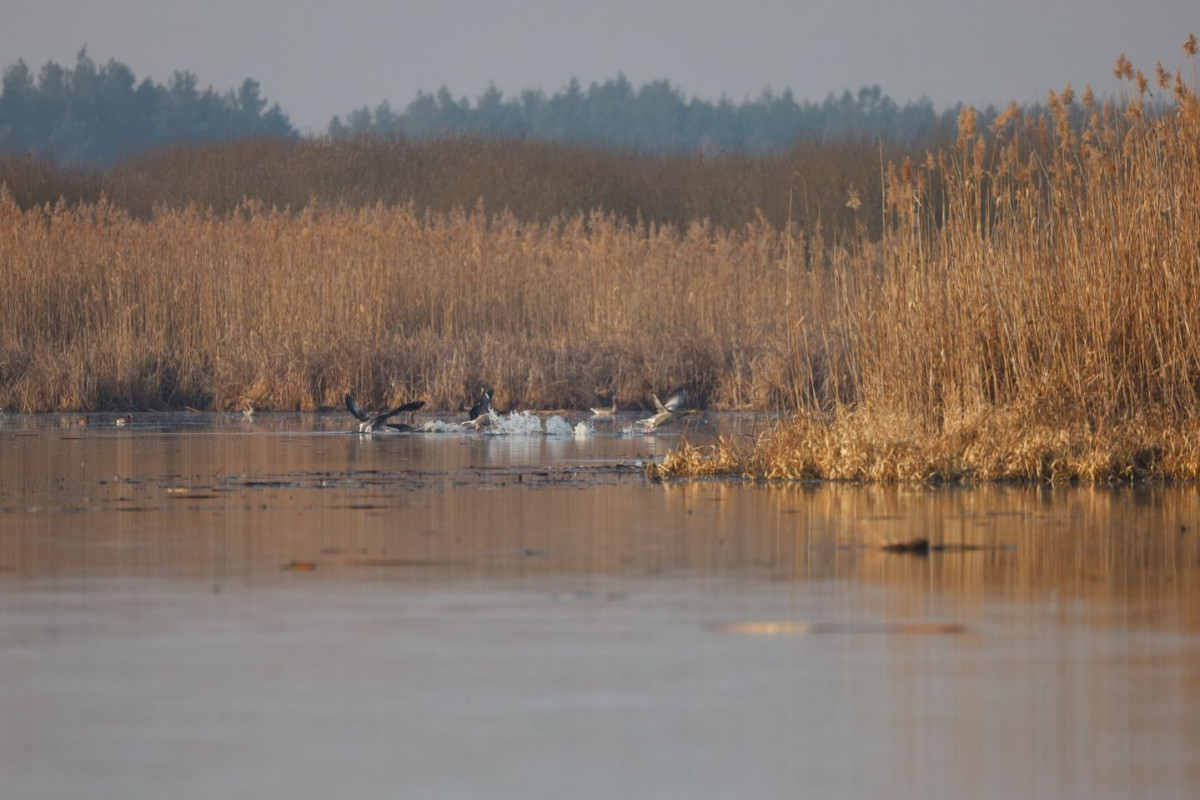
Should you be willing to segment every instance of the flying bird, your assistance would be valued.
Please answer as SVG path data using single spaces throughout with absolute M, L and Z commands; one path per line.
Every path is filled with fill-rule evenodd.
M 389 420 L 397 414 L 415 412 L 424 406 L 425 401 L 413 401 L 381 414 L 373 416 L 364 411 L 358 404 L 353 395 L 347 394 L 345 398 L 347 408 L 354 417 L 359 420 L 358 433 L 370 433 L 390 429 L 401 431 L 410 431 L 414 429 L 410 426 L 398 423 L 390 423 Z
M 654 401 L 656 409 L 655 413 L 650 417 L 637 421 L 636 424 L 642 426 L 647 433 L 681 416 L 701 413 L 697 409 L 685 408 L 689 395 L 685 389 L 679 389 L 672 394 L 664 404 L 655 393 L 651 392 L 650 396 Z

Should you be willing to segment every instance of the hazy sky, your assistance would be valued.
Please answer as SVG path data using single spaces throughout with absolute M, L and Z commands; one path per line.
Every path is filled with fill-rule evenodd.
M 0 0 L 0 65 L 7 67 L 22 58 L 35 70 L 51 59 L 69 67 L 83 44 L 98 64 L 112 58 L 127 64 L 138 77 L 164 82 L 175 69 L 195 72 L 201 85 L 226 90 L 249 77 L 302 128 L 322 132 L 332 116 L 386 99 L 399 111 L 420 91 L 448 87 L 455 96 L 476 99 L 491 81 L 508 96 L 526 88 L 561 89 L 574 75 L 585 85 L 624 73 L 635 85 L 666 77 L 689 96 L 739 101 L 768 87 L 778 92 L 790 87 L 799 99 L 822 100 L 828 93 L 875 83 L 899 102 L 927 96 L 938 106 L 959 101 L 981 105 L 1034 100 L 1070 81 L 1080 90 L 1089 82 L 1101 94 L 1118 89 L 1110 68 L 1122 50 L 1149 75 L 1158 59 L 1168 68 L 1189 67 L 1179 47 L 1191 30 L 1200 35 L 1200 3 L 1195 0 L 925 0 L 853 0 L 704 2 L 637 0 L 428 0 L 417 2 L 353 0 Z

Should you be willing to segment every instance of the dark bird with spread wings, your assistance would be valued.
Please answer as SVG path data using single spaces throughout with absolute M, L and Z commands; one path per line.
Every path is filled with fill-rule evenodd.
M 489 388 L 484 388 L 480 398 L 469 411 L 469 420 L 474 420 L 481 416 L 487 415 L 491 409 L 491 401 L 494 394 L 494 390 Z
M 393 417 L 402 413 L 414 413 L 425 405 L 425 401 L 412 401 L 404 404 L 392 410 L 374 416 L 363 410 L 358 404 L 353 395 L 347 394 L 345 398 L 347 408 L 350 412 L 359 422 L 358 433 L 371 433 L 390 429 L 400 431 L 412 431 L 413 427 L 405 424 L 388 422 Z

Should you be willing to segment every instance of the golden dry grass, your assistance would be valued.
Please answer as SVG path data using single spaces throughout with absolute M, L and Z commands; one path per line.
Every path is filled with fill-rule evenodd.
M 697 446 L 685 442 L 647 470 L 650 477 L 719 476 L 774 480 L 829 480 L 874 483 L 928 482 L 939 483 L 975 483 L 995 481 L 1058 482 L 1081 481 L 1092 483 L 1200 479 L 1200 429 L 1192 419 L 1157 425 L 1142 418 L 1108 429 L 1092 430 L 1083 422 L 1045 422 L 1012 409 L 1005 408 L 930 434 L 915 420 L 857 411 L 838 413 L 831 421 L 801 417 L 782 424 L 751 442 L 723 439 L 713 445 Z
M 790 293 L 819 299 L 829 292 L 819 271 L 793 275 L 783 262 L 787 249 L 781 235 L 765 224 L 732 234 L 698 223 L 681 232 L 671 227 L 636 227 L 602 215 L 529 223 L 479 210 L 420 217 L 410 208 L 335 209 L 314 204 L 296 215 L 247 204 L 228 215 L 164 209 L 144 221 L 104 203 L 22 210 L 0 191 L 0 406 L 21 410 L 182 407 L 301 409 L 338 405 L 345 391 L 354 391 L 368 404 L 421 396 L 436 410 L 468 405 L 482 384 L 493 385 L 501 406 L 581 407 L 612 394 L 638 398 L 645 380 L 662 387 L 688 382 L 718 406 L 767 408 L 785 402 L 789 369 L 783 298 Z
M 510 213 L 522 222 L 540 222 L 599 211 L 622 221 L 685 228 L 697 220 L 731 231 L 764 219 L 781 229 L 790 217 L 797 230 L 842 233 L 860 222 L 876 237 L 882 225 L 882 207 L 872 202 L 855 213 L 844 207 L 845 186 L 851 182 L 869 196 L 879 197 L 881 148 L 891 158 L 923 151 L 918 147 L 849 139 L 833 141 L 799 140 L 785 152 L 756 155 L 738 154 L 657 156 L 560 143 L 449 136 L 431 140 L 360 138 L 345 140 L 249 140 L 182 145 L 133 157 L 104 170 L 65 169 L 20 155 L 0 155 L 0 177 L 22 209 L 56 202 L 61 196 L 68 204 L 97 202 L 101 197 L 141 220 L 163 207 L 179 210 L 192 206 L 224 216 L 249 200 L 270 208 L 298 210 L 315 202 L 336 207 L 411 206 L 420 217 L 474 208 L 481 200 L 489 211 Z
M 833 262 L 839 308 L 832 328 L 811 331 L 836 341 L 850 376 L 832 411 L 809 404 L 796 420 L 750 446 L 682 447 L 653 471 L 657 476 L 719 474 L 882 481 L 959 480 L 1113 480 L 1149 477 L 1195 480 L 1200 474 L 1200 106 L 1193 80 L 1157 69 L 1158 93 L 1122 56 L 1115 71 L 1130 87 L 1123 103 L 1097 105 L 1089 89 L 1081 100 L 1088 122 L 1081 132 L 1068 123 L 1079 102 L 1070 88 L 1050 95 L 1046 119 L 1022 119 L 1013 108 L 988 132 L 976 130 L 974 113 L 964 112 L 955 149 L 887 168 L 888 225 L 880 242 L 863 241 L 841 262 Z M 1150 114 L 1151 104 L 1166 99 L 1174 106 Z M 941 203 L 931 202 L 929 186 L 940 186 Z
M 787 318 L 823 316 L 825 232 L 882 225 L 881 207 L 863 223 L 839 199 L 847 181 L 879 191 L 878 147 L 866 142 L 799 143 L 787 153 L 758 157 L 652 157 L 562 145 L 449 138 L 436 141 L 252 141 L 176 148 L 131 160 L 103 172 L 59 170 L 24 158 L 0 158 L 2 238 L 0 251 L 0 407 L 19 409 L 211 407 L 311 408 L 338 404 L 346 389 L 372 404 L 418 395 L 442 411 L 471 404 L 483 382 L 495 386 L 501 406 L 585 407 L 617 393 L 625 403 L 641 398 L 644 381 L 664 388 L 687 382 L 712 404 L 729 407 L 779 407 L 792 402 L 796 346 L 784 332 Z

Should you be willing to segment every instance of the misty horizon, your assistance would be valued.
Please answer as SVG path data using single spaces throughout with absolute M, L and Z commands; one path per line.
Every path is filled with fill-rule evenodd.
M 635 86 L 666 79 L 692 99 L 739 102 L 769 90 L 816 102 L 842 90 L 877 85 L 900 105 L 926 98 L 938 109 L 959 103 L 980 107 L 1035 103 L 1069 83 L 1080 90 L 1089 84 L 1100 97 L 1117 89 L 1111 66 L 1121 52 L 1149 74 L 1160 59 L 1168 70 L 1187 66 L 1178 48 L 1190 30 L 1200 29 L 1200 14 L 1192 2 L 1173 0 L 1103 5 L 1076 0 L 1050 5 L 1034 0 L 1014 0 L 1006 4 L 918 0 L 899 6 L 856 0 L 827 5 L 761 0 L 738 5 L 670 1 L 650 4 L 621 0 L 599 5 L 568 0 L 453 1 L 441 4 L 349 0 L 334 7 L 308 0 L 294 2 L 227 0 L 182 6 L 135 0 L 97 4 L 73 0 L 14 0 L 5 6 L 5 25 L 0 28 L 0 54 L 6 63 L 69 63 L 84 42 L 97 62 L 116 57 L 155 82 L 166 82 L 175 70 L 188 70 L 222 91 L 252 77 L 302 132 L 323 131 L 333 117 L 385 102 L 403 108 L 422 92 L 436 93 L 444 86 L 456 98 L 480 98 L 492 85 L 506 98 L 527 90 L 562 91 L 574 77 L 585 87 L 624 75 Z
M 979 110 L 1000 109 L 1012 103 L 1023 107 L 1040 105 L 1050 91 L 1060 91 L 1067 83 L 1046 86 L 1039 94 L 1025 98 L 1013 97 L 981 103 L 965 98 L 945 98 L 935 101 L 930 93 L 923 92 L 911 97 L 900 97 L 890 92 L 884 82 L 875 80 L 856 85 L 832 86 L 814 94 L 802 94 L 789 84 L 778 88 L 767 82 L 759 90 L 745 92 L 736 97 L 723 92 L 716 96 L 689 91 L 683 83 L 668 75 L 637 81 L 630 80 L 625 70 L 617 69 L 614 74 L 585 81 L 579 75 L 571 75 L 555 84 L 545 83 L 506 90 L 490 79 L 478 92 L 460 91 L 446 82 L 418 88 L 405 98 L 384 96 L 336 110 L 315 128 L 311 122 L 301 122 L 285 104 L 277 102 L 270 86 L 254 75 L 246 75 L 227 86 L 204 81 L 204 75 L 183 64 L 166 73 L 164 84 L 179 74 L 196 80 L 198 90 L 219 93 L 234 91 L 247 80 L 253 80 L 262 90 L 264 99 L 280 108 L 300 133 L 318 135 L 326 133 L 331 122 L 362 109 L 374 111 L 383 105 L 398 113 L 428 97 L 450 97 L 457 103 L 477 107 L 494 95 L 506 102 L 533 93 L 548 97 L 571 91 L 573 86 L 586 90 L 624 81 L 638 89 L 665 84 L 686 103 L 699 102 L 716 106 L 724 104 L 742 105 L 768 98 L 791 97 L 798 104 L 818 104 L 866 89 L 874 89 L 900 106 L 927 105 L 937 112 L 971 106 Z M 103 65 L 114 62 L 131 70 L 137 83 L 155 80 L 149 73 L 139 73 L 135 65 L 121 58 L 119 54 L 96 56 L 85 42 L 77 48 L 76 53 L 84 53 L 96 63 Z M 1073 84 L 1074 90 L 1081 91 L 1089 85 L 1100 99 L 1118 95 L 1122 87 L 1110 73 L 1108 85 L 1104 87 L 1087 84 Z M 0 65 L 5 73 L 19 63 L 24 63 L 36 78 L 45 66 L 69 68 L 67 64 L 52 59 L 42 64 L 32 64 L 23 59 Z M 1153 66 L 1134 64 L 1148 74 Z
M 426 138 L 463 133 L 488 137 L 570 142 L 653 152 L 765 152 L 790 147 L 796 140 L 861 137 L 899 142 L 935 141 L 940 133 L 951 130 L 961 105 L 937 112 L 929 100 L 899 105 L 874 85 L 828 93 L 821 103 L 796 98 L 789 88 L 778 94 L 767 90 L 736 105 L 726 98 L 716 103 L 691 97 L 665 79 L 635 87 L 624 75 L 585 87 L 576 79 L 554 95 L 531 89 L 507 98 L 493 86 L 476 100 L 454 97 L 446 87 L 434 94 L 421 92 L 405 108 L 393 109 L 387 100 L 333 116 L 323 132 L 297 130 L 286 110 L 263 94 L 260 82 L 247 76 L 237 89 L 201 88 L 197 74 L 176 70 L 165 84 L 138 77 L 129 66 L 113 58 L 99 65 L 82 47 L 72 67 L 49 61 L 36 70 L 23 61 L 4 67 L 0 103 L 0 150 L 51 158 L 66 163 L 104 165 L 128 155 L 166 145 L 248 137 L 330 136 L 335 139 L 362 134 Z M 982 113 L 985 119 L 996 113 L 990 107 Z

